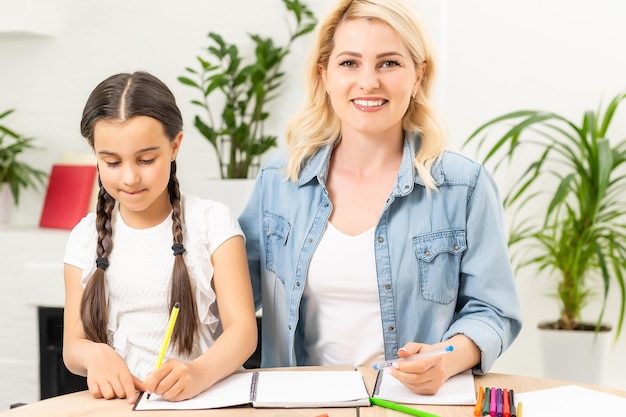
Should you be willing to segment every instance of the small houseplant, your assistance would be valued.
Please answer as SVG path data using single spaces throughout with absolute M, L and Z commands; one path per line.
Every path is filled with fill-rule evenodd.
M 585 111 L 580 124 L 553 112 L 533 110 L 514 111 L 485 122 L 473 132 L 465 143 L 477 142 L 479 151 L 490 143 L 484 158 L 485 163 L 491 160 L 496 163 L 496 169 L 530 158 L 521 177 L 505 195 L 504 204 L 513 214 L 509 243 L 512 250 L 512 260 L 519 267 L 531 265 L 555 278 L 554 295 L 559 303 L 560 317 L 552 322 L 541 323 L 539 327 L 570 330 L 601 330 L 608 296 L 616 284 L 620 302 L 615 329 L 614 342 L 619 338 L 624 322 L 626 302 L 626 205 L 624 201 L 626 194 L 626 140 L 609 140 L 607 134 L 619 106 L 626 98 L 626 92 L 616 95 L 604 109 Z M 581 319 L 581 313 L 594 296 L 601 296 L 602 303 L 598 318 L 588 323 Z M 495 137 L 489 134 L 495 130 L 499 132 Z
M 264 122 L 270 117 L 265 105 L 277 96 L 277 91 L 283 81 L 284 74 L 280 69 L 283 59 L 289 54 L 292 43 L 298 38 L 312 31 L 317 22 L 313 12 L 299 0 L 282 0 L 286 8 L 295 22 L 295 27 L 290 29 L 288 43 L 284 46 L 276 45 L 273 39 L 255 34 L 248 35 L 255 45 L 255 59 L 246 65 L 237 46 L 224 40 L 222 36 L 213 32 L 208 33 L 210 44 L 206 50 L 206 56 L 197 56 L 199 68 L 186 67 L 188 75 L 177 78 L 180 82 L 197 90 L 201 98 L 191 102 L 202 109 L 202 114 L 195 116 L 194 125 L 215 149 L 220 167 L 221 178 L 247 178 L 250 174 L 250 167 L 259 162 L 257 158 L 276 145 L 278 137 L 264 133 Z M 220 112 L 213 110 L 218 104 L 223 106 Z M 218 99 L 212 97 L 215 93 L 222 96 Z
M 35 148 L 33 143 L 34 138 L 25 137 L 6 126 L 2 120 L 14 112 L 15 109 L 10 109 L 0 114 L 0 188 L 6 184 L 10 189 L 15 206 L 19 204 L 20 191 L 24 189 L 31 188 L 35 189 L 39 186 L 44 184 L 44 180 L 48 177 L 46 172 L 37 169 L 26 163 L 19 160 L 19 157 L 25 150 Z

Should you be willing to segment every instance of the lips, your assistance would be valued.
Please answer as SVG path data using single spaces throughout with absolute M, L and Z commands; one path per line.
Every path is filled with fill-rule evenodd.
M 144 189 L 139 189 L 141 190 L 121 190 L 121 192 L 129 195 L 133 195 L 138 194 L 144 191 Z

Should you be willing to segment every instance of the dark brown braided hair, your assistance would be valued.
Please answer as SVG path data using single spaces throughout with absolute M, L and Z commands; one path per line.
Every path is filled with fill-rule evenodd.
M 101 120 L 113 120 L 124 121 L 137 116 L 148 116 L 160 121 L 168 138 L 173 141 L 182 130 L 183 124 L 181 113 L 169 88 L 157 78 L 145 72 L 116 74 L 102 81 L 91 93 L 85 105 L 80 125 L 82 134 L 94 149 L 94 125 Z M 170 288 L 169 310 L 176 302 L 180 302 L 180 311 L 172 337 L 173 344 L 180 354 L 188 354 L 192 352 L 196 332 L 198 325 L 198 316 L 192 284 L 182 255 L 185 250 L 183 246 L 183 234 L 179 184 L 176 175 L 176 162 L 172 160 L 168 189 L 172 212 L 173 251 L 175 257 Z M 86 337 L 94 342 L 108 343 L 107 331 L 108 311 L 105 277 L 105 271 L 108 266 L 108 258 L 113 248 L 111 216 L 116 201 L 105 191 L 98 177 L 99 187 L 96 224 L 98 235 L 96 269 L 85 289 L 81 303 L 81 318 Z

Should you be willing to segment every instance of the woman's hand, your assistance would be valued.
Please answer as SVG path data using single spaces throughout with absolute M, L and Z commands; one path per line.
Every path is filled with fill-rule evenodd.
M 404 361 L 395 361 L 391 367 L 387 368 L 395 378 L 412 391 L 418 394 L 427 395 L 435 394 L 448 378 L 444 365 L 444 355 L 433 356 Z M 417 353 L 423 353 L 438 348 L 438 346 L 416 343 L 408 343 L 404 347 L 399 349 L 398 353 L 400 358 L 406 358 Z
M 427 395 L 434 395 L 450 377 L 478 365 L 481 359 L 481 352 L 471 339 L 462 334 L 457 334 L 448 340 L 435 345 L 411 342 L 399 349 L 398 354 L 400 358 L 406 358 L 417 353 L 421 353 L 451 345 L 455 348 L 449 353 L 404 361 L 396 361 L 391 367 L 387 368 L 395 378 L 412 391 L 418 394 Z
M 87 382 L 88 388 L 94 398 L 103 398 L 107 399 L 120 398 L 127 398 L 129 403 L 134 403 L 136 399 L 137 390 L 143 391 L 145 388 L 142 381 L 132 375 L 123 358 L 112 348 L 106 344 L 98 343 L 90 347 L 90 352 L 86 358 L 87 364 Z
M 149 374 L 146 379 L 145 384 L 146 392 L 153 393 L 159 395 L 164 399 L 170 401 L 182 401 L 196 396 L 205 389 L 205 385 L 198 382 L 207 378 L 203 378 L 197 366 L 192 363 L 188 363 L 175 359 L 170 359 L 157 369 Z

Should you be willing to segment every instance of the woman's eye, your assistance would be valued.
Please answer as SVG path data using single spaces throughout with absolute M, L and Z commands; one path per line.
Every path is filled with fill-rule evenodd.
M 106 165 L 109 167 L 114 167 L 119 165 L 120 163 L 119 161 L 113 162 L 105 161 Z
M 349 68 L 353 68 L 357 66 L 356 62 L 352 60 L 348 60 L 340 63 L 340 66 L 348 67 Z
M 143 164 L 150 164 L 154 162 L 155 158 L 151 159 L 144 159 L 140 160 L 140 163 Z
M 396 61 L 390 60 L 386 60 L 388 61 L 384 61 L 381 66 L 386 68 L 389 67 L 394 67 L 399 65 L 400 64 Z

